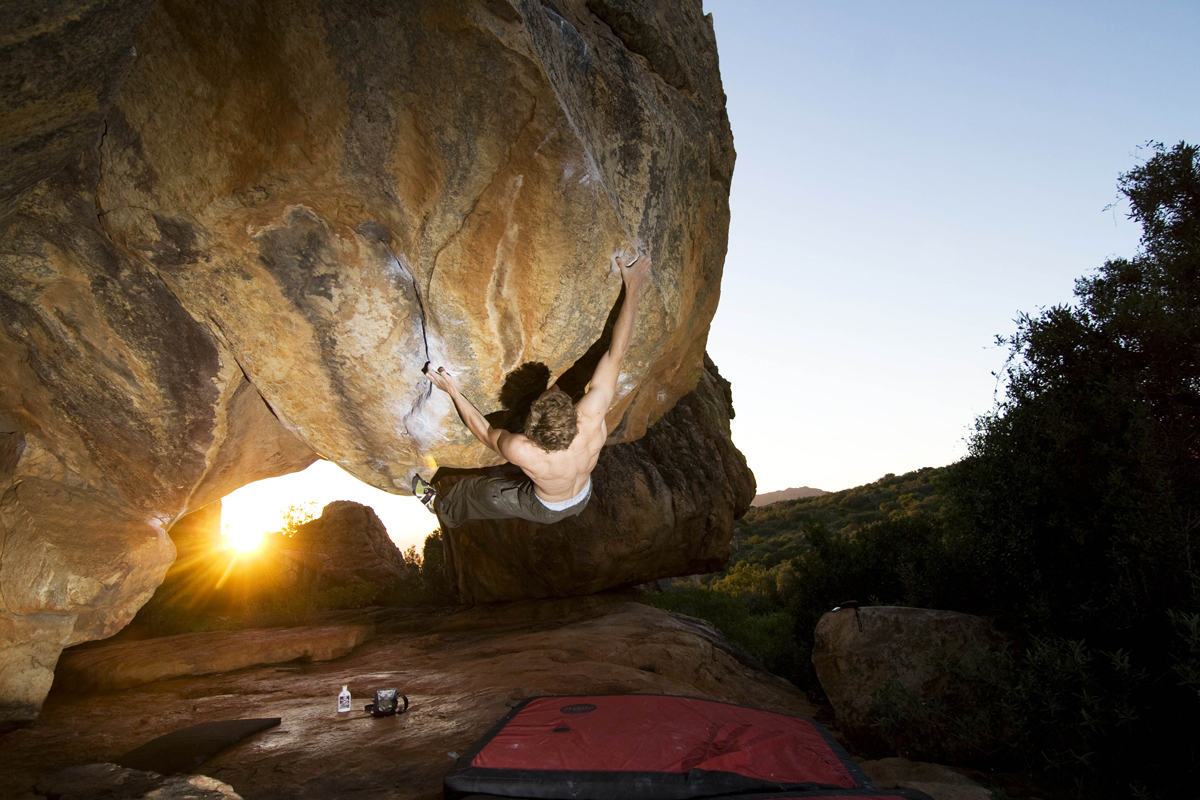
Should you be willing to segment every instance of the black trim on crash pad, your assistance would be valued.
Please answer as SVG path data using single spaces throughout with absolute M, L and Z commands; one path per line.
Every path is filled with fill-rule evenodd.
M 281 724 L 281 717 L 231 720 L 202 723 L 177 730 L 154 739 L 115 760 L 116 764 L 125 768 L 154 772 L 164 775 L 190 772 L 212 757 L 243 739 L 261 731 Z
M 919 790 L 909 788 L 888 790 L 860 788 L 856 789 L 828 789 L 794 792 L 777 792 L 725 795 L 714 798 L 704 798 L 700 800 L 807 800 L 825 798 L 833 798 L 837 800 L 845 800 L 849 798 L 871 800 L 935 800 L 931 796 Z M 461 798 L 461 800 L 544 800 L 543 798 L 474 794 Z

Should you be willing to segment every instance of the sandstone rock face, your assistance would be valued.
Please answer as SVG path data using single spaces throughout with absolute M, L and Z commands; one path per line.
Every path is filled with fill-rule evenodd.
M 823 615 L 816 626 L 812 660 L 819 680 L 835 712 L 838 728 L 864 752 L 906 752 L 913 744 L 929 739 L 929 732 L 913 729 L 900 738 L 888 738 L 872 725 L 883 715 L 884 691 L 896 689 L 909 693 L 918 700 L 931 700 L 953 689 L 961 696 L 961 688 L 950 686 L 956 666 L 1004 643 L 1003 637 L 983 618 L 951 611 L 901 607 L 865 607 L 857 609 L 844 609 Z
M 16 213 L 0 222 L 0 425 L 6 444 L 0 470 L 0 616 L 4 633 L 48 626 L 66 630 L 65 643 L 106 637 L 126 623 L 153 592 L 176 554 L 165 531 L 179 514 L 217 499 L 246 481 L 305 467 L 316 455 L 278 422 L 229 356 L 222 360 L 215 340 L 186 313 L 158 276 L 117 250 L 100 227 L 86 187 L 96 176 L 93 170 L 68 169 L 27 191 Z M 50 682 L 55 658 L 50 639 L 39 634 L 36 654 L 24 638 L 0 640 L 6 666 L 0 674 L 0 718 L 26 718 L 35 712 Z
M 4 7 L 4 41 L 0 45 L 0 167 L 0 204 L 28 186 L 49 176 L 86 146 L 93 146 L 102 129 L 104 117 L 119 82 L 135 59 L 134 40 L 141 23 L 152 6 L 154 0 L 107 0 L 100 2 L 84 0 L 70 3 L 6 3 Z
M 597 596 L 553 601 L 536 601 L 431 615 L 428 611 L 402 618 L 394 609 L 377 621 L 377 636 L 342 659 L 328 662 L 251 668 L 214 676 L 181 678 L 93 696 L 53 690 L 39 719 L 0 739 L 0 796 L 20 796 L 37 778 L 74 764 L 110 761 L 154 737 L 197 723 L 242 717 L 281 716 L 282 724 L 242 742 L 203 764 L 203 772 L 230 785 L 247 798 L 290 799 L 348 797 L 424 800 L 441 797 L 443 776 L 453 764 L 451 753 L 462 754 L 521 698 L 544 694 L 661 693 L 702 697 L 804 716 L 816 711 L 802 691 L 740 659 L 737 649 L 705 623 L 618 599 Z M 410 711 L 399 716 L 373 720 L 361 711 L 375 689 L 397 687 L 411 699 Z M 335 699 L 343 684 L 349 684 L 355 711 L 339 716 Z
M 161 523 L 135 514 L 102 493 L 33 477 L 17 482 L 0 499 L 0 673 L 0 683 L 5 689 L 0 706 L 0 720 L 30 718 L 51 686 L 57 656 L 65 645 L 115 634 L 154 591 L 175 555 L 174 548 Z
M 719 291 L 734 156 L 711 27 L 698 0 L 402 0 L 385 4 L 338 0 L 216 2 L 97 0 L 21 11 L 1 44 L 0 157 L 0 492 L 5 498 L 0 595 L 0 647 L 0 717 L 27 717 L 35 711 L 56 643 L 98 638 L 129 619 L 159 581 L 173 554 L 164 532 L 175 520 L 250 481 L 302 468 L 321 456 L 385 491 L 404 491 L 417 467 L 485 467 L 496 457 L 471 439 L 444 395 L 432 391 L 420 372 L 427 359 L 446 366 L 485 413 L 505 413 L 504 380 L 527 366 L 564 378 L 600 340 L 621 288 L 612 256 L 639 246 L 653 254 L 655 267 L 609 425 L 614 443 L 634 440 L 696 385 Z M 102 538 L 104 573 L 69 546 L 40 544 L 34 496 L 67 492 L 82 536 Z M 688 540 L 695 562 L 721 547 Z M 45 574 L 35 591 L 8 581 Z
M 733 415 L 730 388 L 708 358 L 701 382 L 637 442 L 604 448 L 592 477 L 594 494 L 582 514 L 548 526 L 522 520 L 472 521 L 444 532 L 448 571 L 465 603 L 475 603 L 590 593 L 625 584 L 666 577 L 707 572 L 722 568 L 729 557 L 729 536 L 734 521 L 746 511 L 755 494 L 755 478 L 729 437 L 729 420 Z M 436 488 L 446 490 L 464 475 L 439 473 Z
M 225 345 L 280 419 L 318 453 L 385 491 L 405 490 L 416 465 L 480 466 L 496 462 L 459 424 L 444 394 L 432 393 L 420 370 L 428 359 L 447 366 L 486 414 L 498 409 L 504 377 L 525 363 L 543 364 L 554 378 L 566 372 L 600 336 L 621 287 L 612 255 L 637 245 L 655 257 L 655 288 L 648 292 L 610 428 L 634 439 L 695 384 L 718 291 L 732 158 L 712 32 L 697 3 L 400 2 L 384 5 L 255 2 L 219 5 L 175 1 L 155 7 L 138 37 L 138 57 L 115 98 L 102 146 L 96 201 L 105 231 L 117 247 L 153 268 L 187 309 Z M 654 70 L 669 62 L 669 80 Z
M 279 558 L 292 558 L 313 570 L 313 588 L 320 589 L 370 581 L 382 586 L 405 576 L 412 570 L 397 547 L 388 536 L 385 527 L 371 508 L 352 501 L 336 501 L 325 506 L 320 517 L 301 525 L 290 538 L 278 543 L 282 549 Z

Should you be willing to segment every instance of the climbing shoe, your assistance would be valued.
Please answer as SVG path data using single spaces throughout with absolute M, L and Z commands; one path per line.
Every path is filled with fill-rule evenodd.
M 430 512 L 434 512 L 434 504 L 436 493 L 434 487 L 422 479 L 419 474 L 414 473 L 412 480 L 412 489 L 414 496 L 418 497 Z

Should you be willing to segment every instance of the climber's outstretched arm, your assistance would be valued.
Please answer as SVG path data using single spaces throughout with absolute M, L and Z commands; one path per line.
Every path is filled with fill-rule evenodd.
M 506 431 L 492 427 L 486 419 L 460 391 L 453 376 L 440 366 L 435 370 L 426 365 L 425 374 L 433 384 L 450 395 L 464 423 L 472 434 L 482 443 L 499 454 L 506 455 L 502 450 L 505 439 L 513 436 Z
M 618 256 L 617 262 L 621 270 L 625 288 L 625 297 L 617 318 L 608 350 L 601 358 L 593 374 L 588 391 L 576 406 L 580 416 L 602 416 L 606 414 L 615 396 L 622 361 L 628 350 L 633 333 L 636 311 L 644 283 L 652 265 L 649 254 L 641 253 L 627 267 Z

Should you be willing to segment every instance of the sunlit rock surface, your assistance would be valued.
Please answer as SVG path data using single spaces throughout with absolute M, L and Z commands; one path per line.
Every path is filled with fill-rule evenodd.
M 248 739 L 203 764 L 201 772 L 226 783 L 247 798 L 392 798 L 398 800 L 441 797 L 442 778 L 454 762 L 519 699 L 537 695 L 642 692 L 701 697 L 809 717 L 816 711 L 803 691 L 753 665 L 738 649 L 702 621 L 603 596 L 556 601 L 535 601 L 433 615 L 427 610 L 405 618 L 393 609 L 377 621 L 376 636 L 339 661 L 250 668 L 220 675 L 161 681 L 117 692 L 86 695 L 54 689 L 37 721 L 0 739 L 0 797 L 20 796 L 36 779 L 70 765 L 109 761 L 162 734 L 201 722 L 250 717 L 280 717 L 283 724 Z M 361 711 L 376 689 L 395 687 L 410 698 L 409 713 L 375 720 Z M 338 715 L 335 700 L 344 683 L 352 691 L 354 712 Z
M 462 601 L 472 603 L 582 594 L 658 578 L 709 572 L 723 568 L 728 558 L 730 534 L 735 520 L 747 511 L 756 491 L 755 478 L 729 436 L 729 422 L 733 414 L 730 386 L 707 357 L 702 381 L 638 441 L 604 448 L 593 476 L 593 496 L 583 513 L 549 526 L 519 520 L 473 521 L 443 532 L 447 556 L 447 571 L 456 583 Z M 447 488 L 463 475 L 447 475 L 435 481 L 440 489 Z
M 428 359 L 448 367 L 485 414 L 498 409 L 505 376 L 527 362 L 545 365 L 553 378 L 565 373 L 600 336 L 621 289 L 613 254 L 643 246 L 654 255 L 656 275 L 645 297 L 610 428 L 634 439 L 697 383 L 707 327 L 716 305 L 728 218 L 727 197 L 732 155 L 711 30 L 696 2 L 649 4 L 592 3 L 488 2 L 402 2 L 365 8 L 357 4 L 163 2 L 152 11 L 138 39 L 138 57 L 116 97 L 101 146 L 96 210 L 111 241 L 159 275 L 183 305 L 225 346 L 280 419 L 315 451 L 383 490 L 407 490 L 414 467 L 433 464 L 470 468 L 496 462 L 459 424 L 446 395 L 431 390 L 420 371 Z M 674 86 L 653 68 L 669 59 Z M 624 25 L 637 23 L 640 36 L 621 38 Z
M 656 264 L 609 423 L 613 443 L 634 440 L 697 384 L 725 252 L 733 152 L 711 25 L 695 0 L 636 2 L 632 0 L 429 0 L 392 3 L 168 0 L 154 4 L 114 1 L 31 6 L 6 19 L 13 33 L 0 40 L 4 100 L 0 104 L 0 493 L 4 496 L 0 558 L 0 719 L 34 715 L 61 645 L 103 636 L 128 621 L 153 590 L 174 556 L 166 531 L 175 520 L 254 480 L 302 468 L 321 456 L 385 491 L 405 491 L 416 468 L 488 466 L 495 457 L 468 437 L 445 396 L 431 391 L 420 372 L 427 359 L 447 366 L 485 413 L 503 413 L 505 378 L 526 364 L 565 378 L 599 340 L 620 293 L 613 255 L 644 247 Z M 76 540 L 60 543 L 38 517 L 65 513 L 35 503 L 68 492 Z M 102 565 L 81 554 L 94 536 Z

